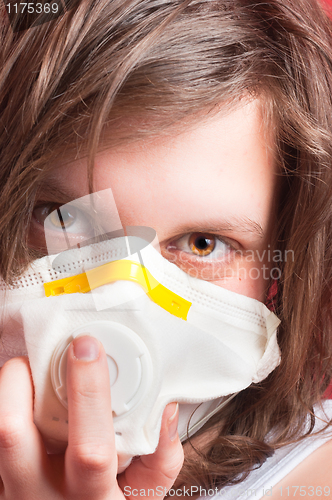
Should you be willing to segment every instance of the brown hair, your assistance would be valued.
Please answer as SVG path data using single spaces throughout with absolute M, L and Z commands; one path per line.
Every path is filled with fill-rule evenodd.
M 264 381 L 247 389 L 232 400 L 222 414 L 212 418 L 199 433 L 214 429 L 214 438 L 185 463 L 180 480 L 190 484 L 223 485 L 243 479 L 250 470 L 263 462 L 275 449 L 312 431 L 314 420 L 312 406 L 320 401 L 332 375 L 331 284 L 331 253 L 332 61 L 332 33 L 330 20 L 315 0 L 223 0 L 82 0 L 63 16 L 29 30 L 13 33 L 5 15 L 0 18 L 1 51 L 0 56 L 0 170 L 1 182 L 0 209 L 1 246 L 0 273 L 9 282 L 32 258 L 25 242 L 38 186 L 51 170 L 54 158 L 66 160 L 78 154 L 88 154 L 90 167 L 99 144 L 107 140 L 108 145 L 164 133 L 171 127 L 184 127 L 224 104 L 236 103 L 245 95 L 261 96 L 268 116 L 272 113 L 281 175 L 282 189 L 278 212 L 278 249 L 293 249 L 294 260 L 281 263 L 282 276 L 279 282 L 276 311 L 282 321 L 278 336 L 282 357 L 280 366 Z M 303 428 L 309 413 L 312 425 L 308 431 Z M 268 443 L 263 440 L 273 428 Z

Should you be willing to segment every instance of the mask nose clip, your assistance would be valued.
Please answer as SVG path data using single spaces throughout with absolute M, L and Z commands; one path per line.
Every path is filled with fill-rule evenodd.
M 84 325 L 72 332 L 71 336 L 60 343 L 54 352 L 51 363 L 51 377 L 53 388 L 59 400 L 63 406 L 68 407 L 66 382 L 67 360 L 68 349 L 72 340 L 80 335 L 90 335 L 100 340 L 104 347 L 107 357 L 110 380 L 112 400 L 112 407 L 115 418 L 127 414 L 135 408 L 144 398 L 151 385 L 153 377 L 152 361 L 148 348 L 141 338 L 131 329 L 121 324 L 110 321 L 97 321 Z
M 84 273 L 71 277 L 44 283 L 45 295 L 48 297 L 76 293 L 86 293 L 99 287 L 113 283 L 119 280 L 126 280 L 139 284 L 150 299 L 161 307 L 175 316 L 187 321 L 187 315 L 192 304 L 182 297 L 176 294 L 158 282 L 144 266 L 136 262 L 124 259 L 110 262 L 92 269 Z

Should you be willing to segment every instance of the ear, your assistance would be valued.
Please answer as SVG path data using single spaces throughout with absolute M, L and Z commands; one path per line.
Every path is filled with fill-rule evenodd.
M 265 304 L 268 309 L 273 312 L 275 311 L 276 302 L 276 298 L 278 291 L 278 281 L 275 279 L 273 279 L 271 284 L 268 290 L 266 299 Z

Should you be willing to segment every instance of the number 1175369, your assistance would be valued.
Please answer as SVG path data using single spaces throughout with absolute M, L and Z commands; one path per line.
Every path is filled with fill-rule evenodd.
M 57 14 L 60 6 L 56 3 L 34 3 L 9 3 L 5 5 L 9 14 L 15 13 L 16 14 L 22 14 L 25 12 L 31 14 L 50 13 Z
M 316 497 L 330 497 L 330 486 L 288 486 L 279 488 L 280 492 L 280 496 L 289 497 L 301 496 L 305 497 L 305 496 L 317 498 Z

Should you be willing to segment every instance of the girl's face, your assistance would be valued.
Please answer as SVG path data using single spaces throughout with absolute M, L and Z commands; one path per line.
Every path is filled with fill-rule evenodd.
M 97 156 L 94 174 L 94 191 L 111 188 L 123 226 L 148 226 L 156 230 L 162 254 L 189 274 L 244 295 L 264 301 L 271 273 L 273 250 L 270 246 L 272 227 L 275 222 L 274 213 L 277 174 L 272 149 L 272 140 L 267 140 L 262 120 L 260 102 L 252 101 L 226 114 L 221 112 L 180 134 L 104 151 Z M 56 204 L 63 204 L 88 194 L 86 159 L 57 167 L 40 191 L 40 196 L 33 217 L 29 241 L 33 248 L 42 247 L 43 235 L 43 220 Z

